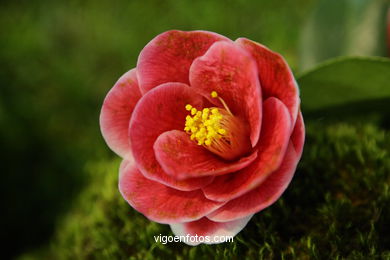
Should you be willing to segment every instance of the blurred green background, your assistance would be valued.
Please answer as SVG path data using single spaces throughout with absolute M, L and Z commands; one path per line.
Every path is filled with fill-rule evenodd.
M 315 0 L 253 1 L 211 0 L 185 1 L 178 0 L 108 1 L 2 1 L 0 5 L 0 113 L 1 169 L 2 177 L 0 190 L 2 203 L 1 223 L 4 259 L 17 257 L 39 259 L 121 258 L 132 255 L 137 258 L 177 254 L 185 257 L 194 254 L 188 246 L 175 249 L 153 245 L 151 237 L 159 232 L 170 233 L 166 226 L 149 223 L 122 200 L 116 187 L 119 159 L 107 148 L 100 134 L 98 119 L 103 98 L 115 81 L 125 72 L 135 66 L 139 52 L 157 34 L 170 29 L 193 30 L 199 29 L 213 31 L 233 39 L 244 37 L 263 43 L 284 56 L 296 74 L 311 68 L 319 62 L 332 57 L 344 55 L 385 55 L 384 18 L 386 1 L 323 1 Z M 342 140 L 347 133 L 379 137 L 377 150 L 386 154 L 389 139 L 386 131 L 377 126 L 361 126 L 356 129 L 339 124 L 335 128 L 337 140 Z M 232 248 L 220 246 L 220 255 L 236 255 L 240 247 L 262 248 L 259 241 L 249 246 L 241 241 Z M 213 254 L 213 249 L 199 246 L 198 252 Z M 263 225 L 260 219 L 250 225 Z M 332 129 L 322 135 L 333 135 Z M 352 136 L 352 143 L 360 144 Z M 317 140 L 312 129 L 313 140 Z M 385 247 L 377 246 L 382 252 Z M 249 232 L 246 236 L 256 235 Z

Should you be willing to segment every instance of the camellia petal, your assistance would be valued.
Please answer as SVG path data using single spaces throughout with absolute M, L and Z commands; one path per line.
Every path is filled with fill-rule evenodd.
M 173 30 L 160 34 L 147 44 L 141 52 L 138 59 L 137 68 L 141 90 L 144 94 L 151 89 L 163 83 L 174 82 L 189 83 L 189 69 L 194 59 L 204 54 L 215 41 L 231 41 L 225 37 L 212 32 L 202 31 L 191 31 L 187 32 L 183 31 Z
M 230 201 L 206 217 L 214 221 L 230 221 L 241 218 L 249 214 L 253 214 L 267 207 L 275 202 L 281 195 L 287 187 L 293 176 L 299 159 L 296 154 L 291 142 L 286 153 L 286 155 L 280 167 L 267 178 L 260 186 L 237 198 Z
M 155 154 L 158 161 L 165 172 L 178 179 L 185 179 L 190 177 L 214 175 L 221 175 L 239 170 L 249 165 L 257 156 L 257 152 L 233 162 L 228 162 L 221 159 L 190 139 L 188 135 L 182 131 L 173 130 L 164 133 L 160 135 L 154 145 Z
M 207 198 L 218 201 L 227 201 L 235 198 L 255 188 L 265 180 L 269 175 L 279 167 L 286 151 L 290 136 L 291 121 L 289 113 L 287 109 L 283 103 L 277 99 L 271 97 L 264 102 L 263 111 L 263 119 L 265 123 L 263 125 L 259 142 L 257 147 L 258 151 L 258 156 L 255 161 L 245 168 L 233 174 L 217 176 L 211 184 L 202 188 Z
M 116 153 L 123 158 L 127 158 L 131 157 L 131 151 L 128 133 L 130 119 L 134 108 L 141 96 L 141 95 L 138 85 L 136 74 L 136 70 L 132 69 L 123 75 L 115 84 L 106 96 L 101 110 L 100 119 L 100 126 L 102 134 L 108 146 Z
M 239 117 L 243 117 L 249 125 L 250 129 L 250 139 L 253 147 L 258 141 L 261 125 L 261 118 L 262 114 L 261 107 L 261 92 L 256 63 L 249 53 L 232 42 L 218 42 L 213 44 L 205 54 L 194 61 L 190 69 L 190 80 L 191 86 L 202 92 L 206 96 L 210 96 L 211 91 L 216 91 L 225 102 L 234 115 Z M 218 105 L 218 99 L 213 102 Z
M 204 186 L 212 181 L 213 177 L 202 177 L 183 180 L 178 180 L 170 176 L 165 173 L 156 159 L 153 147 L 154 143 L 160 134 L 170 130 L 182 130 L 184 127 L 185 118 L 188 112 L 184 109 L 185 105 L 190 103 L 202 107 L 202 97 L 194 92 L 186 85 L 182 83 L 165 83 L 145 94 L 138 103 L 134 111 L 130 124 L 130 138 L 134 159 L 139 169 L 145 177 L 150 179 L 180 190 L 194 190 Z
M 293 143 L 295 150 L 299 158 L 301 155 L 303 150 L 303 146 L 305 138 L 305 130 L 303 118 L 301 112 L 299 112 L 298 115 L 294 129 L 292 133 L 291 139 Z
M 228 222 L 216 222 L 212 221 L 205 217 L 200 219 L 196 221 L 185 223 L 170 224 L 171 229 L 176 236 L 181 236 L 188 237 L 188 241 L 184 241 L 189 245 L 195 246 L 201 243 L 208 244 L 215 244 L 223 242 L 230 242 L 225 240 L 233 237 L 243 229 L 251 219 L 252 215 L 250 215 L 243 218 Z
M 263 98 L 265 99 L 269 97 L 275 97 L 281 100 L 286 105 L 290 112 L 293 124 L 296 120 L 300 101 L 299 96 L 299 90 L 293 75 L 288 65 L 282 56 L 270 50 L 266 47 L 256 42 L 243 38 L 239 38 L 235 42 L 250 52 L 255 59 L 258 67 L 258 71 L 262 90 Z
M 297 120 L 286 154 L 280 167 L 274 172 L 259 186 L 253 190 L 237 198 L 230 201 L 207 216 L 210 220 L 223 222 L 226 221 L 232 221 L 257 212 L 273 204 L 283 193 L 293 178 L 298 163 L 301 157 L 303 148 L 305 131 L 301 112 L 299 114 Z
M 206 199 L 200 190 L 185 192 L 170 188 L 160 183 L 148 179 L 143 176 L 137 168 L 135 164 L 124 160 L 120 168 L 119 189 L 122 195 L 132 207 L 143 214 L 151 220 L 161 223 L 167 223 L 191 221 L 196 220 L 216 209 L 222 205 L 220 203 Z

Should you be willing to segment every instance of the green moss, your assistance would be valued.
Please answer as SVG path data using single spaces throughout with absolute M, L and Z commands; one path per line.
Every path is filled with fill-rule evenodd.
M 210 246 L 206 245 L 191 247 L 183 244 L 169 243 L 165 245 L 154 242 L 153 236 L 172 234 L 168 226 L 151 222 L 131 208 L 121 197 L 117 188 L 117 172 L 119 161 L 94 163 L 87 166 L 91 182 L 89 186 L 80 196 L 72 211 L 59 224 L 56 234 L 49 246 L 33 253 L 24 256 L 20 259 L 40 258 L 51 259 L 186 259 L 218 258 L 303 259 L 357 259 L 390 258 L 390 231 L 386 223 L 390 223 L 390 194 L 389 190 L 390 178 L 390 163 L 389 158 L 390 136 L 386 131 L 370 124 L 352 125 L 338 123 L 325 126 L 314 123 L 307 125 L 307 139 L 302 161 L 290 186 L 281 199 L 274 205 L 255 216 L 244 230 L 236 237 L 234 242 Z

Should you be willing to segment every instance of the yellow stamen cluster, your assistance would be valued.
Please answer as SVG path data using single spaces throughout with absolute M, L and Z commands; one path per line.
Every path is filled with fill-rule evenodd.
M 225 102 L 218 94 L 215 90 L 210 93 L 211 97 L 219 100 L 223 107 L 223 108 L 210 107 L 199 110 L 189 104 L 184 107 L 191 114 L 187 116 L 184 129 L 189 136 L 190 134 L 190 139 L 196 141 L 198 145 L 201 145 L 211 152 L 226 160 L 234 160 L 246 154 L 248 154 L 251 149 L 251 145 L 248 132 L 248 125 L 239 118 L 234 116 Z
M 221 127 L 220 122 L 223 117 L 217 108 L 205 108 L 200 111 L 193 107 L 189 103 L 185 107 L 188 112 L 189 110 L 191 114 L 186 117 L 185 127 L 184 130 L 189 134 L 191 140 L 196 140 L 199 145 L 203 145 L 210 146 L 214 140 L 220 139 L 222 137 L 227 133 L 226 129 Z

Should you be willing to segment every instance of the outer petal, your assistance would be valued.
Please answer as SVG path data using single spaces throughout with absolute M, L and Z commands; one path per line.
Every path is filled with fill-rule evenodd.
M 153 145 L 159 135 L 167 131 L 177 129 L 183 129 L 187 112 L 185 109 L 185 104 L 192 104 L 200 108 L 202 104 L 202 97 L 194 93 L 187 85 L 180 83 L 165 83 L 145 94 L 138 103 L 134 111 L 130 124 L 129 135 L 130 135 L 131 145 L 135 161 L 138 167 L 144 176 L 150 179 L 180 190 L 194 190 L 204 186 L 212 181 L 212 177 L 195 178 L 179 181 L 165 173 L 157 161 L 154 154 Z
M 264 46 L 260 44 L 244 38 L 239 38 L 235 42 L 250 52 L 255 59 L 257 63 L 261 86 L 264 99 L 271 97 L 275 97 L 281 100 L 286 105 L 290 112 L 292 120 L 292 122 L 295 122 L 297 115 L 300 101 L 299 98 L 299 90 L 293 75 L 288 65 L 282 56 L 277 53 L 273 52 Z
M 300 158 L 303 150 L 303 148 L 305 137 L 305 128 L 303 119 L 302 114 L 303 113 L 299 112 L 297 119 L 291 138 L 292 141 L 296 152 L 299 158 Z
M 249 214 L 253 214 L 267 207 L 275 202 L 281 195 L 287 187 L 293 177 L 299 158 L 296 154 L 292 144 L 290 143 L 284 159 L 279 169 L 270 175 L 261 185 L 247 193 L 237 198 L 230 201 L 223 206 L 207 216 L 210 220 L 223 222 L 226 221 L 230 221 L 241 218 Z
M 280 167 L 265 180 L 260 186 L 249 192 L 237 198 L 230 201 L 207 216 L 210 219 L 214 221 L 232 221 L 257 212 L 273 204 L 283 193 L 291 181 L 296 169 L 298 163 L 302 154 L 305 132 L 301 113 L 299 113 L 297 121 L 286 154 Z
M 258 157 L 251 165 L 233 174 L 225 175 L 216 177 L 212 183 L 206 187 L 202 188 L 207 198 L 218 201 L 226 201 L 238 197 L 247 192 L 255 188 L 260 184 L 274 171 L 279 168 L 286 151 L 290 136 L 291 130 L 291 123 L 289 113 L 287 109 L 282 102 L 275 98 L 270 97 L 266 100 L 263 107 L 264 115 L 263 119 L 264 121 L 258 148 Z
M 106 97 L 103 104 L 100 116 L 100 126 L 103 137 L 110 148 L 116 153 L 123 158 L 127 158 L 131 157 L 131 152 L 128 134 L 128 129 L 131 116 L 134 108 L 141 96 L 141 94 L 138 85 L 136 74 L 136 70 L 132 69 L 123 75 L 115 84 Z
M 189 245 L 195 246 L 201 243 L 210 244 L 216 244 L 230 241 L 220 241 L 226 239 L 230 239 L 227 237 L 233 237 L 241 231 L 248 223 L 252 216 L 251 215 L 244 218 L 229 222 L 214 222 L 205 217 L 193 222 L 184 223 L 170 224 L 171 228 L 173 232 L 176 236 L 182 236 L 187 237 L 188 235 L 194 237 L 189 237 L 187 241 L 182 241 Z M 199 238 L 200 235 L 203 238 Z
M 119 188 L 122 195 L 128 202 L 131 206 L 151 220 L 161 223 L 167 223 L 189 221 L 196 220 L 222 205 L 220 203 L 206 199 L 200 190 L 185 192 L 173 189 L 154 181 L 145 178 L 139 171 L 133 163 L 127 161 L 123 161 L 120 169 Z
M 190 141 L 189 135 L 182 131 L 174 130 L 166 132 L 159 136 L 154 145 L 155 154 L 158 161 L 166 173 L 178 179 L 185 179 L 191 177 L 196 177 L 212 175 L 220 175 L 239 170 L 249 165 L 257 156 L 257 151 L 248 156 L 234 162 L 229 162 L 222 160 L 210 152 L 202 146 L 197 145 L 194 141 Z
M 151 89 L 163 83 L 172 82 L 180 82 L 188 84 L 189 69 L 194 59 L 204 54 L 207 50 L 214 42 L 223 40 L 226 41 L 230 41 L 229 39 L 215 33 L 204 31 L 191 31 L 187 32 L 174 30 L 162 33 L 156 37 L 144 47 L 139 56 L 137 65 L 139 80 L 142 92 L 145 93 Z
M 196 88 L 202 92 L 205 96 L 209 96 L 212 91 L 217 91 L 227 104 L 234 115 L 245 118 L 250 127 L 250 139 L 253 147 L 255 146 L 259 138 L 261 123 L 261 92 L 256 63 L 250 54 L 235 44 L 230 42 L 217 42 L 210 47 L 206 54 L 196 59 L 193 63 L 190 70 L 190 78 L 191 86 Z M 220 105 L 218 100 L 213 101 Z

